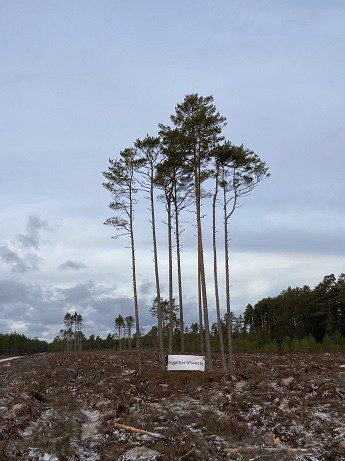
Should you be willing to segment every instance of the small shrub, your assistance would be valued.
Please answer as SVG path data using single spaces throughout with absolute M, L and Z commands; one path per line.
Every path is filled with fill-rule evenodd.
M 291 349 L 291 341 L 287 336 L 287 339 L 286 337 L 280 347 L 281 352 L 289 352 Z
M 313 351 L 317 350 L 317 344 L 314 338 L 310 334 L 310 336 L 303 338 L 300 342 L 300 344 L 301 350 L 306 351 Z
M 324 337 L 323 342 L 322 340 L 321 346 L 323 350 L 332 350 L 336 348 L 336 346 L 329 335 L 327 333 Z

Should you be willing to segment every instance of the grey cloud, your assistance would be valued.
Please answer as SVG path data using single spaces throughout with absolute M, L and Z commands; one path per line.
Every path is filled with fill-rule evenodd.
M 25 234 L 17 234 L 11 244 L 11 246 L 5 244 L 0 247 L 0 257 L 3 262 L 11 266 L 13 272 L 20 273 L 25 273 L 38 270 L 43 261 L 38 255 L 30 251 L 31 249 L 38 250 L 41 242 L 41 230 L 50 231 L 54 229 L 49 225 L 47 220 L 43 219 L 38 215 L 33 214 L 28 217 Z
M 79 271 L 83 269 L 86 269 L 87 267 L 85 264 L 79 261 L 73 261 L 69 260 L 59 265 L 58 270 L 66 271 L 70 270 Z
M 333 213 L 327 211 L 323 214 L 316 210 L 305 207 L 297 209 L 285 207 L 283 216 L 281 210 L 272 209 L 271 205 L 263 207 L 259 210 L 255 208 L 255 204 L 246 205 L 230 220 L 229 233 L 231 250 L 243 252 L 286 253 L 292 253 L 297 252 L 306 254 L 333 255 L 344 255 L 345 250 L 344 239 L 345 222 L 341 215 L 336 218 Z M 204 248 L 212 250 L 212 236 L 209 224 L 210 215 L 208 207 L 204 211 L 205 218 L 203 224 Z M 184 249 L 196 249 L 196 238 L 192 231 L 192 224 L 188 226 L 189 232 L 184 233 L 180 239 Z M 223 222 L 218 220 L 218 243 L 220 250 L 223 246 Z
M 35 304 L 36 302 L 41 301 L 44 297 L 44 292 L 42 288 L 38 285 L 27 284 L 12 280 L 4 279 L 6 280 L 0 280 L 0 306 L 8 303 L 12 304 L 19 303 Z
M 49 225 L 47 220 L 41 218 L 40 215 L 33 214 L 28 217 L 26 228 L 26 234 L 16 234 L 16 241 L 25 248 L 33 248 L 37 250 L 41 242 L 41 238 L 40 231 L 44 230 L 47 231 L 52 231 L 52 227 Z
M 4 263 L 9 264 L 12 268 L 13 272 L 22 273 L 30 272 L 38 270 L 42 260 L 39 256 L 33 253 L 22 253 L 17 250 L 13 250 L 8 247 L 8 245 L 4 245 L 0 247 L 0 257 Z
M 124 296 L 118 296 L 114 287 L 107 287 L 91 281 L 64 289 L 57 287 L 46 287 L 39 285 L 27 284 L 11 280 L 0 280 L 0 323 L 3 331 L 13 331 L 13 323 L 21 321 L 26 325 L 25 333 L 42 337 L 46 335 L 51 339 L 63 326 L 63 317 L 67 309 L 75 309 L 83 315 L 84 319 L 83 331 L 87 335 L 112 330 L 115 316 L 119 313 L 125 316 L 133 314 L 133 302 L 131 298 Z M 145 300 L 139 299 L 141 314 L 140 318 L 142 325 L 149 325 L 152 321 Z
M 96 300 L 92 303 L 92 310 L 89 315 L 89 319 L 94 322 L 94 324 L 104 329 L 108 328 L 112 329 L 114 324 L 114 318 L 120 313 L 124 316 L 133 315 L 133 300 L 128 297 L 107 296 L 100 299 Z M 143 300 L 139 300 L 141 312 L 142 314 L 141 318 L 141 322 L 147 322 L 146 308 L 146 304 Z
M 65 298 L 68 303 L 81 304 L 89 303 L 92 300 L 97 299 L 101 297 L 111 293 L 114 288 L 110 288 L 97 284 L 90 280 L 84 284 L 77 284 L 70 288 L 58 289 L 59 293 Z
M 155 286 L 153 282 L 148 280 L 146 280 L 139 286 L 138 290 L 141 295 L 147 295 L 152 293 L 154 289 L 154 285 Z
M 345 250 L 344 245 L 344 235 L 339 232 L 330 230 L 329 232 L 317 230 L 301 229 L 297 232 L 291 229 L 271 230 L 262 230 L 258 232 L 254 229 L 243 229 L 235 235 L 234 239 L 238 249 L 242 251 L 275 252 L 289 253 L 293 254 L 295 252 L 301 253 L 335 255 L 344 255 Z

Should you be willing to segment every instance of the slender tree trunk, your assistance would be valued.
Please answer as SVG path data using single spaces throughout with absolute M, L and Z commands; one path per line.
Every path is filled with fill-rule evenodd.
M 76 349 L 78 353 L 79 351 L 79 323 L 77 320 L 76 337 Z
M 175 184 L 174 198 L 175 212 L 175 229 L 176 247 L 177 267 L 178 281 L 179 303 L 179 310 L 180 316 L 179 320 L 180 332 L 180 343 L 181 351 L 183 354 L 185 350 L 184 339 L 184 327 L 183 306 L 183 302 L 182 279 L 181 263 L 180 250 L 180 242 L 179 219 L 179 213 L 177 199 L 176 182 Z
M 173 309 L 173 283 L 172 252 L 172 228 L 171 205 L 171 201 L 170 196 L 167 200 L 167 206 L 168 228 L 168 248 L 169 256 L 168 254 L 169 264 L 169 332 L 168 345 L 169 355 L 173 352 L 173 315 L 174 314 Z
M 134 309 L 136 329 L 136 346 L 138 357 L 138 367 L 140 373 L 142 370 L 141 345 L 140 331 L 139 314 L 137 291 L 136 274 L 135 247 L 134 239 L 133 220 L 133 210 L 132 191 L 130 186 L 130 220 L 129 218 L 130 224 L 130 233 L 131 245 L 132 267 L 132 279 L 133 289 Z
M 217 167 L 216 175 L 216 179 L 215 190 L 213 197 L 212 222 L 213 246 L 214 277 L 215 293 L 216 312 L 217 316 L 218 334 L 219 338 L 221 359 L 222 366 L 223 372 L 227 373 L 227 368 L 224 347 L 223 334 L 221 318 L 220 310 L 219 293 L 218 280 L 217 257 L 217 252 L 216 229 L 216 212 L 217 198 L 219 187 L 219 168 Z
M 207 366 L 210 371 L 212 370 L 212 354 L 211 349 L 210 334 L 208 312 L 206 285 L 203 251 L 202 229 L 201 222 L 201 195 L 200 172 L 200 164 L 195 170 L 195 188 L 196 208 L 197 222 L 198 244 L 198 252 L 200 264 L 199 268 L 200 272 L 201 287 L 203 302 L 203 313 L 205 328 L 205 340 L 206 350 Z
M 202 307 L 202 296 L 201 287 L 200 272 L 200 268 L 199 259 L 198 262 L 198 298 L 199 318 L 199 333 L 200 349 L 202 354 L 204 354 L 204 339 L 203 328 Z
M 154 198 L 153 175 L 153 171 L 151 171 L 150 199 L 151 211 L 152 240 L 153 244 L 154 263 L 155 275 L 156 293 L 157 299 L 157 319 L 158 337 L 160 360 L 161 369 L 165 369 L 165 364 L 163 334 L 163 330 L 162 311 L 161 302 L 160 284 L 158 262 L 157 242 L 156 233 L 155 215 Z
M 83 336 L 81 330 L 81 326 L 83 325 L 80 325 L 80 351 L 82 351 L 83 347 Z
M 228 351 L 228 366 L 231 373 L 234 373 L 235 370 L 234 365 L 234 361 L 232 343 L 232 326 L 231 315 L 230 292 L 230 284 L 229 261 L 229 252 L 228 223 L 227 200 L 226 188 L 224 184 L 223 191 L 223 199 L 224 221 L 224 238 L 225 260 L 225 270 L 226 292 L 226 301 L 227 323 L 227 329 Z
M 74 325 L 74 352 L 77 353 L 77 333 L 76 335 L 77 329 L 77 325 L 75 320 Z

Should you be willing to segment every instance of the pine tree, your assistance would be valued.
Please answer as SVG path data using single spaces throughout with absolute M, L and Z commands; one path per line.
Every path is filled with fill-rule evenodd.
M 155 282 L 157 299 L 161 299 L 160 286 L 157 243 L 156 228 L 155 201 L 155 178 L 157 166 L 159 165 L 160 159 L 160 141 L 158 137 L 153 137 L 147 136 L 142 140 L 136 140 L 135 147 L 139 150 L 142 161 L 142 173 L 144 177 L 144 180 L 142 184 L 143 189 L 148 193 L 150 202 L 151 222 L 153 253 L 154 260 Z M 157 324 L 158 332 L 158 339 L 161 369 L 165 369 L 165 358 L 163 340 L 163 326 L 161 308 L 162 307 L 158 306 Z
M 185 97 L 184 101 L 176 106 L 175 111 L 171 118 L 174 128 L 179 130 L 181 149 L 183 152 L 183 160 L 186 174 L 188 175 L 193 183 L 196 216 L 197 236 L 198 264 L 198 275 L 201 287 L 201 294 L 203 306 L 203 317 L 205 332 L 205 339 L 207 363 L 208 369 L 212 371 L 212 360 L 208 306 L 204 258 L 201 205 L 202 191 L 201 187 L 203 182 L 209 175 L 208 165 L 213 147 L 221 140 L 221 132 L 225 122 L 225 118 L 221 116 L 213 104 L 213 96 L 203 97 L 193 93 Z M 160 126 L 162 133 L 166 132 L 169 128 L 162 125 Z
M 119 348 L 121 351 L 122 345 L 121 340 L 123 335 L 123 331 L 125 324 L 125 322 L 123 317 L 120 313 L 115 319 L 114 325 L 115 323 L 115 328 L 117 328 L 117 334 L 119 342 Z
M 183 210 L 192 203 L 192 185 L 189 176 L 184 173 L 183 164 L 184 155 L 183 146 L 183 139 L 180 134 L 180 130 L 161 126 L 162 161 L 158 166 L 156 180 L 165 190 L 168 188 L 168 195 L 166 199 L 172 202 L 172 210 L 167 207 L 168 215 L 168 226 L 170 216 L 170 228 L 168 241 L 169 243 L 169 257 L 171 254 L 171 261 L 170 268 L 172 263 L 171 238 L 171 220 L 174 220 L 174 230 L 176 246 L 176 257 L 179 309 L 180 347 L 182 354 L 184 351 L 184 322 L 183 299 L 182 275 L 181 252 L 181 238 L 180 215 Z M 171 297 L 170 302 L 174 294 L 171 291 Z
M 136 325 L 136 345 L 138 356 L 138 368 L 140 373 L 142 369 L 141 348 L 139 313 L 137 290 L 136 269 L 135 244 L 134 231 L 134 205 L 136 204 L 135 195 L 137 191 L 135 174 L 143 163 L 137 156 L 136 150 L 132 148 L 128 148 L 120 153 L 120 159 L 114 160 L 109 160 L 110 164 L 107 171 L 102 173 L 108 181 L 102 185 L 112 194 L 113 200 L 110 204 L 109 207 L 116 212 L 116 216 L 107 219 L 105 224 L 113 226 L 117 232 L 114 238 L 122 236 L 129 236 L 130 241 L 132 268 L 132 279 L 135 323 Z
M 134 318 L 132 316 L 128 316 L 124 319 L 125 321 L 125 325 L 126 327 L 128 340 L 129 346 L 131 349 L 132 334 L 132 330 L 134 322 Z
M 216 228 L 216 217 L 217 201 L 219 189 L 219 162 L 216 156 L 215 161 L 214 175 L 215 183 L 215 187 L 213 195 L 212 204 L 212 232 L 213 254 L 213 268 L 214 278 L 215 296 L 215 300 L 217 319 L 217 330 L 219 339 L 221 360 L 223 372 L 226 373 L 227 369 L 224 347 L 223 330 L 222 325 L 220 309 L 219 291 L 218 280 L 218 272 L 217 251 Z
M 229 257 L 229 235 L 228 226 L 229 220 L 239 205 L 240 198 L 249 194 L 258 184 L 262 180 L 269 176 L 268 169 L 265 163 L 261 160 L 259 156 L 252 151 L 241 146 L 234 146 L 230 142 L 226 142 L 217 148 L 217 153 L 221 174 L 221 180 L 220 184 L 223 190 L 224 242 L 225 266 L 226 298 L 227 322 L 228 354 L 228 363 L 229 369 L 233 374 L 234 370 L 234 362 L 232 344 L 231 306 L 230 297 L 230 280 Z

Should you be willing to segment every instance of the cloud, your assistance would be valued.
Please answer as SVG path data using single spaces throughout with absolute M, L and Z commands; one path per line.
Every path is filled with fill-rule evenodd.
M 126 296 L 119 296 L 116 292 L 116 287 L 97 284 L 91 281 L 65 288 L 18 282 L 14 280 L 0 280 L 0 321 L 1 331 L 8 332 L 19 327 L 28 334 L 51 339 L 56 335 L 63 326 L 63 318 L 66 311 L 76 310 L 82 314 L 84 318 L 83 332 L 87 335 L 94 333 L 104 335 L 113 329 L 114 317 L 120 313 L 125 316 L 133 314 L 133 300 Z M 145 300 L 139 299 L 141 312 L 140 319 L 143 326 L 152 323 Z
M 59 265 L 58 270 L 66 271 L 70 270 L 79 271 L 83 269 L 86 269 L 87 267 L 85 264 L 79 261 L 73 261 L 69 260 Z
M 41 238 L 40 231 L 44 230 L 47 231 L 52 231 L 53 229 L 49 225 L 47 220 L 41 218 L 40 215 L 34 214 L 29 216 L 26 226 L 26 234 L 16 234 L 16 241 L 25 248 L 33 248 L 38 250 L 41 242 Z
M 155 287 L 154 283 L 152 281 L 146 280 L 139 286 L 138 291 L 141 295 L 145 295 L 152 294 Z
M 24 273 L 39 270 L 39 267 L 42 262 L 42 258 L 37 255 L 33 253 L 26 253 L 22 254 L 21 252 L 15 250 L 11 250 L 8 245 L 4 245 L 0 247 L 0 256 L 1 260 L 12 267 L 13 272 L 20 273 Z
M 28 217 L 25 234 L 17 234 L 11 243 L 11 246 L 4 244 L 0 247 L 0 257 L 3 262 L 11 266 L 13 272 L 18 273 L 25 273 L 39 270 L 40 266 L 43 262 L 43 259 L 31 251 L 33 249 L 38 250 L 42 241 L 41 230 L 50 231 L 54 230 L 48 223 L 48 221 L 43 219 L 38 215 L 33 214 Z

